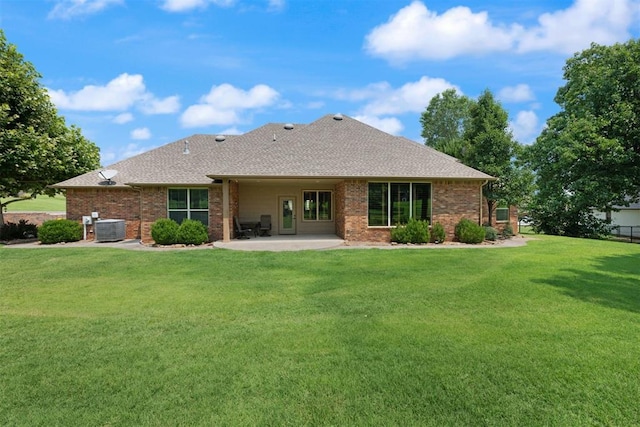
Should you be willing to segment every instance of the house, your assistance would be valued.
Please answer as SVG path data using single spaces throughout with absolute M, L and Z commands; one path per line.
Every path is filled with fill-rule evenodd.
M 242 222 L 255 223 L 265 214 L 272 216 L 272 234 L 332 234 L 348 241 L 389 242 L 391 227 L 412 217 L 443 225 L 449 239 L 453 239 L 454 226 L 462 217 L 481 222 L 483 217 L 482 186 L 493 177 L 461 164 L 457 159 L 413 141 L 388 134 L 349 117 L 338 114 L 324 116 L 309 124 L 267 124 L 242 135 L 193 135 L 109 166 L 110 173 L 91 172 L 59 183 L 53 187 L 66 190 L 68 219 L 81 221 L 82 217 L 97 212 L 101 218 L 125 219 L 127 238 L 139 238 L 144 242 L 151 242 L 151 224 L 159 218 L 196 219 L 207 225 L 212 240 L 228 240 L 234 237 L 234 216 Z

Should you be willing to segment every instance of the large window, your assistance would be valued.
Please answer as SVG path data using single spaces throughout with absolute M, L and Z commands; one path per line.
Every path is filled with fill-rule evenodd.
M 304 207 L 304 214 L 303 219 L 306 221 L 328 221 L 332 220 L 332 191 L 303 191 Z
M 179 223 L 188 218 L 202 222 L 206 226 L 208 226 L 208 189 L 204 188 L 192 188 L 188 189 L 185 188 L 181 189 L 168 189 L 168 214 L 169 218 L 174 220 Z
M 368 188 L 368 222 L 369 226 L 391 226 L 399 224 L 406 224 L 410 218 L 421 220 L 431 221 L 431 183 L 406 183 L 370 182 Z

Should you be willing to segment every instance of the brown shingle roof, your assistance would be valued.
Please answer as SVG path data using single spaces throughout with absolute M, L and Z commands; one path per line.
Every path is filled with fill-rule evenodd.
M 107 169 L 117 170 L 114 187 L 124 186 L 128 184 L 147 185 L 195 185 L 210 184 L 212 178 L 235 177 L 256 177 L 291 178 L 295 177 L 334 178 L 360 177 L 365 178 L 426 178 L 486 180 L 492 177 L 462 164 L 457 160 L 438 151 L 402 137 L 393 136 L 346 116 L 336 121 L 333 115 L 327 115 L 307 125 L 295 124 L 292 129 L 285 129 L 285 124 L 268 124 L 242 135 L 228 136 L 220 143 L 214 135 L 194 135 L 111 165 Z M 101 180 L 95 171 L 58 183 L 54 187 L 65 188 L 98 186 Z M 190 154 L 182 154 L 187 140 Z

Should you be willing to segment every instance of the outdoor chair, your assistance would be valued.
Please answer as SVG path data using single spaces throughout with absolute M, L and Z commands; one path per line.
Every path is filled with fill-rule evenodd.
M 261 215 L 260 220 L 259 226 L 259 230 L 260 236 L 270 236 L 271 228 L 272 228 L 271 219 L 271 215 Z
M 236 229 L 236 238 L 241 239 L 250 239 L 250 238 L 249 234 L 253 232 L 254 231 L 250 228 L 242 227 L 237 217 L 234 217 L 234 222 Z

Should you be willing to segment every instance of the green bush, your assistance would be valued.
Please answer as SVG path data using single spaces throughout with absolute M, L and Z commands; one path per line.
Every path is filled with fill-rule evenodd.
M 395 228 L 391 230 L 391 239 L 393 242 L 404 243 L 412 243 L 416 244 L 427 243 L 429 240 L 429 233 L 428 222 L 411 218 L 406 225 L 399 225 Z
M 37 237 L 37 226 L 34 224 L 32 224 L 25 220 L 19 220 L 19 223 L 17 224 L 10 222 L 0 226 L 0 240 L 9 240 L 31 238 Z
M 485 240 L 493 241 L 497 241 L 498 233 L 496 229 L 490 226 L 486 226 L 484 227 L 485 233 Z
M 446 238 L 446 234 L 444 228 L 441 223 L 437 222 L 432 226 L 431 233 L 431 241 L 435 243 L 440 243 L 444 242 Z
M 201 222 L 196 220 L 186 219 L 180 224 L 177 233 L 177 242 L 179 243 L 195 245 L 200 245 L 208 241 L 208 231 L 206 226 Z
M 179 227 L 178 223 L 171 219 L 166 218 L 162 218 L 155 221 L 151 226 L 151 235 L 156 244 L 165 245 L 169 245 L 177 243 L 177 235 Z
M 510 223 L 506 224 L 502 232 L 502 237 L 505 238 L 510 238 L 514 236 L 514 232 L 512 227 Z
M 391 240 L 392 242 L 403 243 L 409 243 L 408 236 L 406 231 L 406 227 L 402 225 L 399 225 L 392 229 L 391 230 Z
M 63 219 L 57 220 L 50 220 L 43 223 L 38 230 L 38 237 L 40 242 L 44 244 L 52 244 L 64 242 L 73 242 L 81 240 L 83 236 L 83 228 L 81 224 L 75 221 Z
M 468 219 L 463 218 L 456 224 L 455 229 L 455 235 L 458 240 L 463 243 L 477 244 L 483 242 L 485 237 L 485 231 L 483 227 L 476 223 Z

